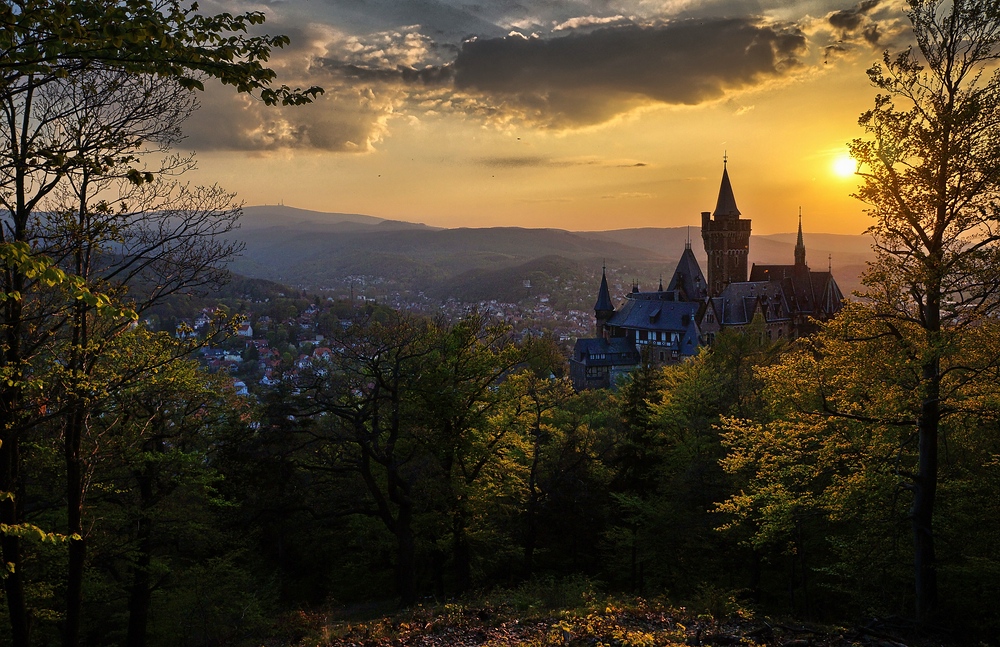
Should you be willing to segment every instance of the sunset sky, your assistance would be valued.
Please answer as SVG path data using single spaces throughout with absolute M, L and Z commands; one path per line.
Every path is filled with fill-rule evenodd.
M 281 84 L 324 87 L 327 93 L 311 106 L 273 109 L 221 87 L 209 87 L 188 127 L 184 147 L 198 152 L 197 182 L 219 182 L 250 205 L 279 203 L 313 210 L 358 213 L 448 227 L 519 226 L 581 230 L 698 224 L 700 211 L 714 209 L 725 153 L 738 205 L 758 234 L 794 231 L 799 206 L 809 231 L 858 234 L 868 225 L 862 204 L 849 197 L 857 180 L 836 171 L 847 141 L 863 135 L 856 121 L 876 95 L 864 72 L 886 49 L 897 50 L 909 42 L 908 24 L 897 0 L 787 2 L 770 0 L 284 0 L 269 3 L 214 1 L 199 3 L 203 12 L 262 10 L 267 16 L 266 33 L 290 35 L 293 43 L 271 59 Z

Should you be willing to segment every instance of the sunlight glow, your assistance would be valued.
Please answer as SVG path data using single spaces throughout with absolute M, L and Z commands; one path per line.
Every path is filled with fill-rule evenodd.
M 845 178 L 854 175 L 857 169 L 857 163 L 849 154 L 843 153 L 834 159 L 832 166 L 833 171 L 835 175 Z

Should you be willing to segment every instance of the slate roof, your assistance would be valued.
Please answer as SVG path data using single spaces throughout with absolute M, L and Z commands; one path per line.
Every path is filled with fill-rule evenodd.
M 712 298 L 710 302 L 721 325 L 743 325 L 749 323 L 759 308 L 767 321 L 772 321 L 790 319 L 790 309 L 781 281 L 766 281 L 737 282 L 729 284 L 719 297 Z
M 679 261 L 668 287 L 668 291 L 680 291 L 686 300 L 703 300 L 707 295 L 707 282 L 693 253 L 689 244 L 685 249 Z
M 725 165 L 716 207 L 712 217 L 725 216 L 739 217 L 741 214 L 737 207 L 733 191 L 726 166 Z
M 700 303 L 675 300 L 679 295 L 670 291 L 662 292 L 641 292 L 629 294 L 625 302 L 617 312 L 609 319 L 608 324 L 615 327 L 639 330 L 683 332 L 694 319 Z
M 639 356 L 633 343 L 626 338 L 612 338 L 608 340 L 601 338 L 576 339 L 573 354 L 573 360 L 583 362 L 588 366 L 607 366 L 627 364 L 633 364 L 638 362 Z
M 810 271 L 806 265 L 755 265 L 751 269 L 750 280 L 780 282 L 784 289 L 791 309 L 799 313 L 817 316 L 821 314 L 831 316 L 840 310 L 843 295 L 830 271 Z
M 597 301 L 594 307 L 595 312 L 608 311 L 614 311 L 614 306 L 611 300 L 606 275 L 606 271 L 602 268 L 602 278 Z

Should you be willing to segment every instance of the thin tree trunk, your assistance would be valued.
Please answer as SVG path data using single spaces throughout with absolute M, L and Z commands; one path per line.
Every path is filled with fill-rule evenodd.
M 463 509 L 464 501 L 460 499 L 458 503 L 459 508 L 453 516 L 453 557 L 455 564 L 456 588 L 459 593 L 463 593 L 471 589 L 471 556 L 466 529 L 467 523 Z
M 0 536 L 0 546 L 2 550 L 4 577 L 2 578 L 9 616 L 11 644 L 15 647 L 28 647 L 30 635 L 30 621 L 24 592 L 21 555 L 21 542 L 19 537 L 13 534 L 5 533 Z M 0 446 L 0 492 L 5 495 L 0 500 L 0 522 L 9 525 L 17 525 L 23 521 L 20 508 L 21 491 L 19 475 L 20 459 L 19 437 L 15 434 L 7 434 Z
M 541 495 L 537 485 L 541 446 L 541 432 L 537 423 L 533 432 L 533 454 L 528 483 L 529 494 L 526 511 L 527 519 L 527 526 L 525 535 L 524 554 L 524 573 L 526 578 L 530 578 L 534 570 L 533 557 L 537 541 L 538 529 L 538 511 Z
M 411 606 L 416 603 L 416 571 L 415 540 L 411 525 L 412 512 L 409 505 L 400 507 L 396 522 L 397 552 L 396 579 L 396 586 L 402 605 L 406 607 Z
M 151 466 L 147 464 L 142 475 L 138 479 L 141 507 L 141 512 L 137 526 L 138 555 L 132 571 L 132 583 L 129 591 L 128 608 L 128 625 L 125 647 L 145 647 L 147 643 L 147 631 L 149 610 L 151 601 L 151 584 L 150 569 L 152 553 L 152 522 L 148 510 L 153 499 Z
M 914 484 L 914 496 L 911 511 L 911 520 L 914 538 L 914 559 L 916 614 L 918 621 L 923 622 L 930 620 L 937 609 L 938 600 L 936 562 L 932 524 L 938 475 L 938 431 L 940 416 L 939 403 L 940 379 L 937 362 L 923 366 L 923 372 L 927 388 L 918 422 L 918 471 Z
M 85 412 L 81 404 L 77 403 L 70 412 L 65 431 L 65 453 L 67 488 L 67 533 L 70 537 L 68 544 L 68 560 L 66 602 L 66 616 L 64 628 L 63 643 L 64 647 L 76 647 L 79 643 L 83 595 L 83 583 L 86 555 L 86 544 L 83 534 L 82 518 L 83 514 L 83 495 L 84 485 L 83 466 L 80 454 L 82 434 L 85 423 Z
M 22 389 L 22 341 L 24 316 L 21 299 L 7 299 L 3 306 L 6 347 L 3 354 L 3 368 L 10 372 L 6 377 L 10 385 L 3 389 L 0 405 L 0 502 L 0 523 L 15 526 L 23 523 L 23 500 L 24 488 L 21 479 L 20 435 L 22 431 L 21 419 L 24 405 L 24 395 Z M 30 638 L 30 617 L 24 592 L 24 580 L 20 537 L 10 534 L 3 534 L 0 543 L 2 547 L 4 573 L 3 583 L 11 628 L 11 642 L 14 647 L 28 647 Z M 33 85 L 29 83 L 24 102 L 25 108 L 18 128 L 17 111 L 11 102 L 6 106 L 10 144 L 9 154 L 13 159 L 16 210 L 13 216 L 13 233 L 8 241 L 5 236 L 3 242 L 26 242 L 27 212 L 26 206 L 27 186 L 25 174 L 28 150 L 24 141 L 29 122 Z M 4 272 L 5 286 L 15 293 L 23 294 L 26 282 L 25 274 L 18 267 L 7 267 Z

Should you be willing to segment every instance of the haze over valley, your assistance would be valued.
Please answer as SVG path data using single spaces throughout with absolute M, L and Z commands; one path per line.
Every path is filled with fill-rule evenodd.
M 240 229 L 233 235 L 246 245 L 243 254 L 232 263 L 231 270 L 249 277 L 272 280 L 310 291 L 328 291 L 358 297 L 404 303 L 420 297 L 437 301 L 453 300 L 469 304 L 492 301 L 513 303 L 545 297 L 554 307 L 590 311 L 593 305 L 602 265 L 606 264 L 613 295 L 620 298 L 635 279 L 645 289 L 654 289 L 661 276 L 668 281 L 690 235 L 692 249 L 702 266 L 707 262 L 698 227 L 652 227 L 598 231 L 575 231 L 513 227 L 445 228 L 356 214 L 318 212 L 279 205 L 245 207 Z M 868 236 L 811 232 L 806 221 L 803 228 L 808 262 L 813 269 L 827 269 L 828 263 L 845 295 L 859 288 L 859 275 L 873 256 Z M 789 263 L 793 256 L 795 232 L 751 236 L 750 263 L 766 264 Z

